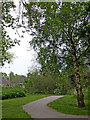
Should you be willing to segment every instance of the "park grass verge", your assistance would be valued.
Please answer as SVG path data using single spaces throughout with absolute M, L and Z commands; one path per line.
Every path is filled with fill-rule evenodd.
M 54 101 L 49 104 L 48 103 L 48 107 L 52 107 L 51 108 L 56 110 L 62 113 L 68 114 L 79 115 L 88 115 L 89 113 L 90 103 L 89 105 L 88 99 L 85 98 L 85 107 L 83 108 L 78 108 L 76 95 L 65 95 L 65 96 Z
M 12 99 L 2 100 L 2 118 L 31 118 L 31 116 L 26 113 L 23 109 L 22 107 L 24 107 L 22 106 L 28 103 L 42 98 L 45 97 L 50 96 L 48 95 L 28 95 L 30 96 L 20 98 L 16 98 Z

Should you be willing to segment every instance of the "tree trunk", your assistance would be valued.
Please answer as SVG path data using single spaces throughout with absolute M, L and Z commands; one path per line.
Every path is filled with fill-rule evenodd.
M 74 68 L 76 79 L 76 83 L 77 97 L 78 103 L 78 107 L 84 107 L 85 106 L 84 101 L 84 96 L 82 91 L 82 87 L 80 82 L 80 78 L 79 69 L 78 63 L 76 59 L 76 56 L 73 55 Z
M 84 101 L 84 96 L 82 90 L 81 81 L 80 83 L 80 78 L 79 67 L 76 54 L 76 49 L 74 43 L 74 41 L 72 39 L 72 35 L 71 31 L 68 31 L 70 39 L 71 45 L 72 55 L 74 66 L 75 75 L 76 79 L 76 83 L 77 97 L 78 103 L 78 107 L 84 107 L 85 106 Z

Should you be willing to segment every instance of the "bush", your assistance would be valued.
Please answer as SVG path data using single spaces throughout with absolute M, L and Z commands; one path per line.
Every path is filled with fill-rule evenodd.
M 76 95 L 77 93 L 76 89 L 71 89 L 67 91 L 67 95 Z
M 90 100 L 90 97 L 89 94 L 90 96 L 89 92 L 89 88 L 85 88 L 83 89 L 84 97 L 84 98 Z
M 31 86 L 31 89 L 29 86 L 30 91 L 29 91 L 32 95 L 33 93 L 36 94 L 53 94 L 54 90 L 56 86 L 55 83 L 57 82 L 52 78 L 53 77 L 49 75 L 47 76 L 41 76 L 37 75 L 39 76 L 32 76 L 31 78 L 32 82 L 32 85 L 30 82 Z
M 89 98 L 89 88 L 84 88 L 82 89 L 84 96 L 84 98 L 89 100 L 90 96 Z M 76 89 L 71 89 L 67 91 L 67 95 L 74 95 L 75 98 L 77 96 L 77 92 Z
M 20 88 L 7 88 L 9 89 L 3 88 L 2 91 L 2 99 L 14 98 L 19 97 L 25 97 L 26 96 L 24 90 Z
M 25 92 L 26 91 L 31 94 L 57 94 L 61 95 L 64 94 L 62 95 L 66 94 L 67 90 L 67 82 L 64 81 L 67 81 L 60 78 L 62 77 L 58 74 L 54 74 L 50 75 L 44 75 L 46 76 L 38 75 L 33 75 L 29 78 L 31 79 L 25 79 L 23 85 L 24 83 L 25 88 Z M 65 86 L 64 84 L 65 82 Z

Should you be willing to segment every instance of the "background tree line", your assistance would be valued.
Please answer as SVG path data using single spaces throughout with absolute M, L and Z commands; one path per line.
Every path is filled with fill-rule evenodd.
M 14 74 L 14 72 L 11 72 L 8 74 L 4 72 L 0 72 L 0 78 L 5 78 L 5 79 L 10 81 L 11 82 L 15 80 L 16 79 L 22 75 Z
M 30 73 L 27 74 L 29 74 L 29 78 L 28 79 L 24 79 L 24 82 L 23 83 L 25 87 L 24 90 L 31 94 L 57 94 L 61 95 L 68 94 L 70 90 L 71 91 L 73 92 L 69 94 L 74 94 L 74 91 L 76 95 L 76 89 L 75 91 L 76 87 L 75 79 L 74 70 L 72 68 L 70 69 L 71 68 L 67 69 L 67 68 L 65 69 L 61 72 L 56 73 L 48 74 L 43 75 L 42 72 L 38 72 L 38 71 Z M 86 68 L 81 67 L 80 69 L 81 83 L 84 91 L 87 87 L 88 89 L 89 83 L 89 79 L 90 77 L 88 69 L 86 71 Z

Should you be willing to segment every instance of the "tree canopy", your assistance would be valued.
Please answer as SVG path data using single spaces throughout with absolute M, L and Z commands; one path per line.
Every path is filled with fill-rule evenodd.
M 79 68 L 80 64 L 85 64 L 86 60 L 87 61 L 89 55 L 90 41 L 89 43 L 90 33 L 89 15 L 90 13 L 90 2 L 75 2 L 69 3 L 63 2 L 62 4 L 59 2 L 37 2 L 35 3 L 31 2 L 27 3 L 23 1 L 22 3 L 26 9 L 27 10 L 23 13 L 26 18 L 28 18 L 28 28 L 30 29 L 32 33 L 31 34 L 33 37 L 32 41 L 30 41 L 30 43 L 37 52 L 38 50 L 38 54 L 39 60 L 42 66 L 42 70 L 47 71 L 47 69 L 51 71 L 58 71 L 65 67 L 73 65 L 73 68 L 75 72 L 76 80 L 76 85 L 78 102 L 78 106 L 80 107 L 84 107 L 84 98 L 80 81 L 80 77 Z
M 14 44 L 19 44 L 19 41 L 15 39 L 13 41 L 12 37 L 11 39 L 8 33 L 7 32 L 7 28 L 11 27 L 12 28 L 14 29 L 14 24 L 15 20 L 13 16 L 12 16 L 10 12 L 12 8 L 14 9 L 16 7 L 14 3 L 15 2 L 9 1 L 0 1 L 0 66 L 3 66 L 5 63 L 6 62 L 10 63 L 11 62 L 13 57 L 15 56 L 8 51 L 8 50 L 14 46 L 16 45 Z
M 46 2 L 42 3 L 35 3 L 31 2 L 29 3 L 25 3 L 23 2 L 24 7 L 25 5 L 26 10 L 27 11 L 23 13 L 24 16 L 28 18 L 28 28 L 32 31 L 31 35 L 33 35 L 33 38 L 31 42 L 30 40 L 30 43 L 36 51 L 38 51 L 39 62 L 40 62 L 42 66 L 42 70 L 44 67 L 44 71 L 48 67 L 52 72 L 52 69 L 56 67 L 56 71 L 58 71 L 64 67 L 62 66 L 71 65 L 72 61 L 72 51 L 71 47 L 70 34 L 72 33 L 74 45 L 78 62 L 80 64 L 87 60 L 84 59 L 88 59 L 89 55 L 89 31 L 89 8 L 90 4 L 89 2 L 83 3 L 85 2 L 81 3 L 77 2 L 78 3 L 63 3 L 61 6 L 61 3 L 54 3 L 56 2 L 50 3 Z M 53 57 L 53 62 L 52 60 Z

